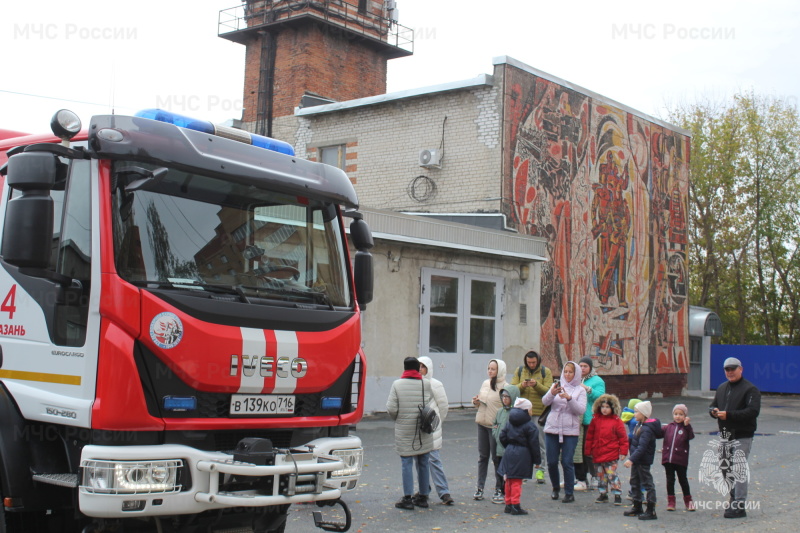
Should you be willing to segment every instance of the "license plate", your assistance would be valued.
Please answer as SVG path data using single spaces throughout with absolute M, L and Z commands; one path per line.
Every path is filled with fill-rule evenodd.
M 231 396 L 230 411 L 230 415 L 235 416 L 256 416 L 277 415 L 294 414 L 295 404 L 295 397 L 292 395 L 249 395 L 235 394 Z

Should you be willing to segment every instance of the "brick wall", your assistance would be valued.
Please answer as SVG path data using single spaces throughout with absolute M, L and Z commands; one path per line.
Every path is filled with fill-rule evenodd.
M 373 208 L 406 211 L 439 212 L 495 212 L 499 211 L 500 181 L 500 95 L 496 87 L 483 85 L 455 91 L 431 94 L 329 113 L 299 117 L 294 122 L 295 138 L 281 138 L 293 144 L 299 157 L 318 158 L 317 148 L 346 143 L 346 171 L 356 187 L 361 204 Z M 442 168 L 424 168 L 419 165 L 420 149 L 443 149 Z M 412 188 L 435 185 L 435 193 L 425 198 L 420 193 L 415 200 L 409 193 Z M 289 134 L 288 117 L 277 120 L 275 130 L 285 137 Z
M 681 396 L 687 385 L 687 374 L 677 374 L 629 375 L 603 375 L 602 377 L 606 384 L 606 392 L 617 395 L 625 405 L 630 398 L 640 398 L 644 393 L 648 399 L 654 395 L 661 395 L 668 397 Z
M 309 23 L 301 26 L 281 28 L 276 38 L 275 79 L 274 87 L 273 116 L 279 117 L 292 115 L 303 94 L 309 92 L 338 101 L 343 101 L 386 93 L 387 59 L 378 51 L 368 46 L 345 31 L 324 24 Z M 260 71 L 261 44 L 259 37 L 248 43 L 245 62 L 244 105 L 243 121 L 250 122 L 257 120 L 257 101 Z

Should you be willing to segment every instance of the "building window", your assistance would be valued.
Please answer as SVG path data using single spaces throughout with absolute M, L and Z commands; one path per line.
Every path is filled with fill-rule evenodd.
M 344 170 L 345 168 L 346 145 L 342 144 L 333 146 L 321 147 L 319 149 L 321 162 Z
M 367 0 L 359 0 L 358 3 L 358 12 L 363 14 L 366 13 L 367 9 Z

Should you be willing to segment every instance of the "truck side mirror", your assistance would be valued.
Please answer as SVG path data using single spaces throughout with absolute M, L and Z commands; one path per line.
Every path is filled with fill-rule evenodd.
M 46 268 L 49 263 L 51 253 L 53 234 L 54 204 L 50 192 L 55 185 L 58 169 L 57 157 L 51 153 L 39 152 L 24 152 L 16 154 L 9 158 L 7 180 L 9 187 L 21 192 L 20 196 L 10 199 L 7 204 L 3 233 L 1 255 L 6 262 L 19 267 Z
M 357 250 L 370 250 L 374 245 L 372 235 L 368 225 L 362 218 L 355 218 L 350 225 L 350 234 L 353 244 Z
M 354 263 L 354 277 L 357 299 L 361 308 L 365 309 L 367 304 L 371 302 L 373 298 L 373 285 L 374 281 L 373 268 L 373 259 L 371 254 L 366 251 L 359 250 L 355 252 Z

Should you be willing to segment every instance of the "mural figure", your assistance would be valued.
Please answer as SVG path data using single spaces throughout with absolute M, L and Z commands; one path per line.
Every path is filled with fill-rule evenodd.
M 627 255 L 626 251 L 631 222 L 631 214 L 624 192 L 628 188 L 629 178 L 627 165 L 622 176 L 610 150 L 607 154 L 607 162 L 600 165 L 600 182 L 593 184 L 594 195 L 591 206 L 593 225 L 591 229 L 592 236 L 597 242 L 596 288 L 604 313 L 609 310 L 609 298 L 616 294 L 619 307 L 628 307 L 626 292 L 627 276 Z

